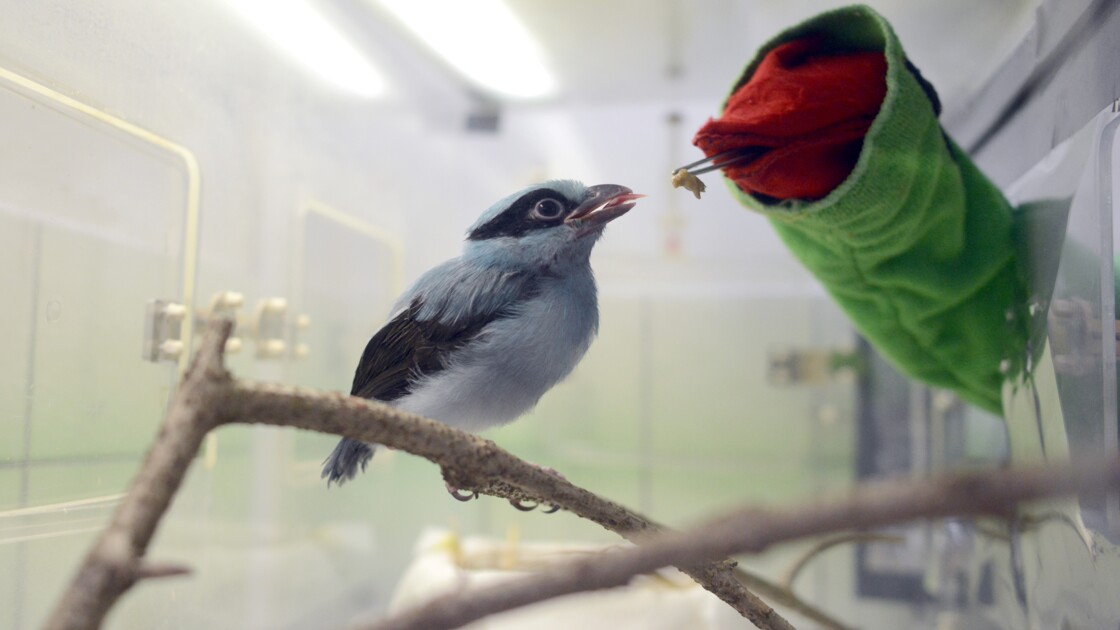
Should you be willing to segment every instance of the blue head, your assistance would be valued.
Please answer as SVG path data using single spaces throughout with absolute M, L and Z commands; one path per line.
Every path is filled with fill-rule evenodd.
M 586 264 L 592 247 L 601 235 L 607 223 L 629 211 L 641 195 L 633 193 L 629 188 L 613 184 L 590 186 L 571 180 L 553 180 L 527 188 L 501 199 L 490 207 L 469 230 L 464 254 L 466 258 L 519 267 L 557 267 L 572 264 Z

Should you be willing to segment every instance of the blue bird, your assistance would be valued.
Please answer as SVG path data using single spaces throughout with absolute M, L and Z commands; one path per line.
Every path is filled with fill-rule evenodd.
M 608 222 L 626 213 L 641 196 L 620 185 L 587 186 L 572 180 L 553 180 L 524 189 L 493 204 L 470 229 L 461 255 L 428 271 L 397 300 L 389 320 L 368 342 L 355 372 L 351 395 L 372 399 L 472 432 L 510 422 L 531 409 L 544 393 L 567 376 L 584 355 L 598 329 L 597 289 L 588 258 Z M 322 476 L 340 484 L 353 478 L 370 460 L 376 446 L 344 437 L 325 461 Z

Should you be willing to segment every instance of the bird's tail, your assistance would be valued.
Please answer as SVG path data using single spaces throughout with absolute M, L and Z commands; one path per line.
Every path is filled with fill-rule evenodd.
M 321 478 L 327 478 L 329 487 L 332 482 L 336 482 L 340 485 L 353 478 L 359 473 L 359 467 L 363 472 L 374 453 L 374 446 L 363 442 L 347 438 L 343 438 L 325 460 Z

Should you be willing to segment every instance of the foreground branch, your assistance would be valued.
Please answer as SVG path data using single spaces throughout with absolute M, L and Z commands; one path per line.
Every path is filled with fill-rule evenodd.
M 794 582 L 802 570 L 818 555 L 837 546 L 846 544 L 874 542 L 900 544 L 904 543 L 905 539 L 899 535 L 858 532 L 848 532 L 824 538 L 816 542 L 790 565 L 783 577 L 779 582 L 780 586 L 786 590 L 792 592 Z
M 295 427 L 380 444 L 419 455 L 441 466 L 445 480 L 454 487 L 499 497 L 556 505 L 634 541 L 664 529 L 660 525 L 509 454 L 490 441 L 378 403 L 341 394 L 328 394 L 287 387 L 247 383 L 233 379 L 222 365 L 224 345 L 233 324 L 218 319 L 209 324 L 198 351 L 176 393 L 162 427 L 130 487 L 103 534 L 98 538 L 58 603 L 46 627 L 52 630 L 98 628 L 115 602 L 139 580 L 169 573 L 147 567 L 141 563 L 157 526 L 178 489 L 207 432 L 221 425 L 238 422 Z M 793 630 L 789 623 L 740 584 L 734 575 L 734 562 L 715 559 L 711 562 L 688 561 L 678 567 L 763 630 Z
M 212 324 L 179 388 L 158 435 L 125 496 L 55 608 L 45 627 L 52 630 L 71 628 L 97 628 L 119 597 L 137 582 L 160 572 L 149 570 L 141 561 L 159 523 L 179 488 L 189 466 L 208 431 L 217 426 L 213 401 L 225 391 L 231 378 L 222 365 L 224 345 L 232 326 L 229 321 Z
M 502 497 L 557 505 L 641 544 L 636 548 L 564 565 L 554 571 L 460 596 L 448 596 L 379 625 L 383 628 L 430 628 L 458 626 L 489 614 L 567 593 L 623 585 L 634 575 L 674 564 L 763 629 L 786 629 L 792 626 L 739 584 L 729 554 L 761 550 L 774 543 L 818 534 L 949 515 L 1012 514 L 1018 501 L 1119 485 L 1120 461 L 1092 462 L 1071 466 L 992 472 L 921 482 L 904 482 L 859 488 L 847 499 L 782 510 L 745 510 L 686 533 L 667 533 L 656 523 L 512 456 L 489 441 L 380 404 L 340 394 L 325 394 L 278 386 L 250 384 L 234 380 L 222 365 L 222 352 L 232 324 L 212 321 L 178 390 L 166 418 L 131 487 L 62 596 L 46 628 L 98 628 L 115 602 L 139 580 L 184 573 L 186 568 L 144 563 L 144 556 L 159 523 L 208 431 L 227 423 L 243 422 L 295 427 L 379 443 L 425 457 L 441 466 L 445 480 L 457 488 Z
M 762 576 L 738 566 L 735 571 L 736 577 L 748 590 L 759 595 L 766 601 L 784 608 L 818 624 L 824 630 L 853 630 L 853 627 L 848 625 L 833 617 L 816 606 L 804 600 L 791 589 L 781 584 L 777 584 Z
M 1019 502 L 1066 494 L 1096 492 L 1120 486 L 1120 459 L 1109 457 L 1069 465 L 1036 467 L 944 476 L 940 478 L 869 484 L 857 488 L 846 498 L 781 509 L 744 509 L 689 531 L 663 533 L 637 547 L 596 557 L 567 562 L 534 576 L 439 597 L 421 606 L 367 627 L 371 630 L 393 630 L 447 628 L 480 619 L 489 615 L 571 593 L 624 586 L 632 577 L 668 566 L 694 563 L 734 554 L 761 551 L 777 543 L 841 530 L 874 528 L 923 519 L 953 516 L 1013 516 Z

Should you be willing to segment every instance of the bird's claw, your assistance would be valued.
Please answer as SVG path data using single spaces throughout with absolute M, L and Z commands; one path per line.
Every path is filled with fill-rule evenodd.
M 524 504 L 521 500 L 517 499 L 509 499 L 509 504 L 519 511 L 526 512 L 535 510 L 538 506 L 538 504 L 534 503 L 528 505 Z
M 455 489 L 450 491 L 450 495 L 455 499 L 462 502 L 470 501 L 470 500 L 478 498 L 478 494 L 474 492 L 463 492 L 457 489 Z
M 512 499 L 508 502 L 516 509 L 524 512 L 533 511 L 541 505 L 537 503 L 532 503 L 527 505 L 518 499 Z M 544 514 L 552 514 L 560 510 L 560 506 L 552 505 L 542 512 Z
M 462 502 L 471 501 L 469 500 L 475 499 L 479 496 L 477 492 L 464 492 L 459 489 L 454 487 L 449 484 L 445 483 L 445 486 L 449 494 L 455 499 Z
M 536 465 L 534 464 L 540 471 L 564 481 L 567 481 L 566 477 L 554 468 Z M 520 501 L 511 500 L 511 504 L 516 508 L 523 511 L 529 511 L 536 508 L 540 504 L 535 504 L 530 507 L 526 507 L 520 504 Z M 541 513 L 546 514 L 552 514 L 558 512 L 561 508 L 557 505 L 551 505 Z

